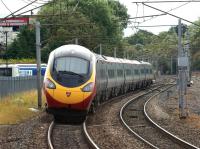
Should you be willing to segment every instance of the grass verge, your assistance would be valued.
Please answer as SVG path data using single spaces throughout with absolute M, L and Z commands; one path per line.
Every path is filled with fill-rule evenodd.
M 18 93 L 8 96 L 1 98 L 0 99 L 0 124 L 16 124 L 24 121 L 28 119 L 41 113 L 42 112 L 35 112 L 30 110 L 29 108 L 37 108 L 37 91 L 35 90 L 30 90 L 32 91 L 21 92 L 23 93 Z M 44 104 L 44 101 L 43 102 Z

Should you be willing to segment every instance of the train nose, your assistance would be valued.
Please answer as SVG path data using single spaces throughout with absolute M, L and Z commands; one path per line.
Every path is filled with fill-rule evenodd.
M 71 96 L 71 92 L 69 91 L 66 92 L 67 97 L 70 97 Z
M 82 102 L 84 99 L 84 93 L 79 89 L 65 89 L 61 88 L 63 89 L 58 89 L 54 90 L 54 95 L 53 93 L 54 98 L 62 103 L 67 104 L 74 104 Z

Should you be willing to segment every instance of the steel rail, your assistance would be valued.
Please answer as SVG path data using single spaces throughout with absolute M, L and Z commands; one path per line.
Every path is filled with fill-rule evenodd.
M 54 149 L 51 139 L 53 127 L 55 126 L 55 122 L 53 121 L 52 121 L 49 127 L 48 132 L 47 138 L 48 142 L 48 145 L 50 149 Z
M 86 126 L 86 119 L 85 122 L 83 124 L 83 131 L 86 138 L 91 147 L 95 149 L 100 149 L 97 144 L 93 141 L 88 132 Z
M 139 99 L 137 98 L 141 98 L 141 97 L 146 95 L 159 88 L 159 87 L 153 90 L 149 91 L 146 93 L 141 94 L 133 98 L 124 104 L 120 110 L 120 113 L 119 114 L 121 122 L 123 123 L 126 128 L 138 138 L 153 148 L 158 149 L 160 149 L 145 139 L 137 133 L 131 129 L 125 121 L 123 117 L 123 113 L 125 108 L 132 102 L 135 100 Z
M 100 147 L 98 147 L 98 145 L 93 141 L 88 132 L 87 129 L 86 124 L 87 120 L 87 118 L 83 124 L 83 132 L 88 142 L 92 148 L 96 149 L 100 149 Z M 116 97 L 113 98 L 109 100 L 102 103 L 101 104 L 100 106 L 102 106 L 111 102 L 115 100 L 117 99 L 115 98 L 126 98 L 127 94 L 128 94 L 128 95 L 131 94 L 132 96 L 132 93 L 128 93 L 124 95 L 123 95 Z M 140 94 L 139 96 L 141 96 Z
M 94 142 L 89 135 L 87 131 L 86 124 L 86 122 L 84 122 L 82 126 L 85 137 L 92 148 L 96 149 L 100 149 L 99 148 Z M 54 148 L 51 137 L 52 137 L 52 131 L 55 125 L 55 123 L 53 120 L 50 125 L 49 125 L 47 138 L 48 142 L 48 145 L 50 149 L 54 149 Z
M 182 145 L 187 148 L 198 149 L 200 148 L 198 147 L 193 145 L 180 138 L 173 134 L 168 131 L 162 127 L 152 120 L 148 114 L 147 115 L 147 111 L 146 109 L 147 105 L 150 101 L 151 100 L 162 92 L 166 91 L 167 90 L 173 86 L 175 85 L 172 85 L 172 86 L 154 95 L 148 99 L 144 106 L 144 113 L 146 118 L 150 121 L 152 125 L 156 127 L 156 128 L 160 130 L 164 133 L 166 134 L 175 141 L 181 145 Z

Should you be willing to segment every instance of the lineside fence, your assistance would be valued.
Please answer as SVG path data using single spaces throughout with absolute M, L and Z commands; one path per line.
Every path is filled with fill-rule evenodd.
M 0 77 L 0 101 L 1 99 L 1 98 L 5 96 L 12 95 L 13 93 L 17 93 L 30 90 L 38 88 L 37 87 L 37 76 L 27 76 L 25 77 Z M 43 81 L 43 76 L 42 79 Z

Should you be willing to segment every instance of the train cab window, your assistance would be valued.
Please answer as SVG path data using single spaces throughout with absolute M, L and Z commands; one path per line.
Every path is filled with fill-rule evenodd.
M 58 72 L 59 71 L 68 71 L 73 72 L 77 74 L 87 75 L 86 74 L 88 73 L 89 63 L 88 61 L 80 58 L 72 57 L 59 57 L 61 58 L 57 58 L 55 61 L 55 65 L 54 63 L 55 70 Z
M 152 74 L 152 69 L 150 69 L 150 74 Z
M 53 76 L 56 81 L 64 86 L 69 87 L 75 87 L 80 85 L 84 83 L 89 79 L 90 71 L 89 61 L 81 58 L 75 57 L 59 57 L 55 59 L 53 67 Z

